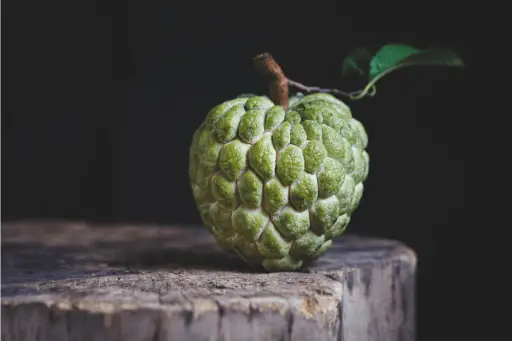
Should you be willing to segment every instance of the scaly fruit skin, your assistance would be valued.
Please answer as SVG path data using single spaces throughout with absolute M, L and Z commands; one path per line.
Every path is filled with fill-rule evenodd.
M 365 149 L 368 143 L 366 131 L 361 123 L 352 117 L 350 109 L 342 102 L 329 94 L 317 93 L 304 96 L 295 96 L 289 99 L 290 108 L 286 111 L 264 96 L 243 95 L 218 105 L 212 109 L 194 135 L 190 151 L 189 175 L 194 197 L 203 222 L 223 249 L 236 251 L 247 263 L 264 267 L 268 272 L 296 270 L 323 255 L 330 246 L 333 238 L 343 233 L 360 201 L 363 193 L 363 183 L 369 172 L 369 156 Z

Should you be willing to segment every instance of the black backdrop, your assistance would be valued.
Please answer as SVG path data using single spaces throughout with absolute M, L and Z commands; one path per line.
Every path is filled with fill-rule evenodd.
M 453 48 L 470 63 L 464 33 L 467 24 L 444 4 L 442 11 L 423 3 L 377 8 L 372 3 L 338 4 L 333 1 L 286 5 L 240 2 L 230 6 L 204 0 L 192 2 L 124 2 L 117 4 L 105 2 L 45 2 L 8 0 L 3 2 L 2 175 L 2 220 L 58 218 L 167 224 L 201 224 L 192 200 L 187 177 L 188 147 L 192 133 L 212 106 L 243 92 L 266 92 L 266 86 L 252 68 L 251 57 L 259 52 L 271 52 L 289 77 L 310 85 L 353 89 L 364 83 L 341 80 L 340 65 L 345 54 L 354 46 L 402 42 L 420 46 L 441 45 Z M 441 303 L 431 296 L 437 287 L 441 269 L 434 260 L 445 257 L 441 250 L 445 236 L 463 231 L 461 218 L 464 207 L 464 162 L 462 150 L 463 125 L 471 108 L 466 98 L 469 84 L 467 73 L 460 70 L 423 67 L 398 71 L 379 81 L 377 96 L 351 104 L 353 113 L 368 128 L 371 169 L 362 203 L 351 223 L 350 232 L 400 239 L 415 249 L 419 257 L 419 326 L 421 339 L 426 340 L 442 327 L 434 308 Z

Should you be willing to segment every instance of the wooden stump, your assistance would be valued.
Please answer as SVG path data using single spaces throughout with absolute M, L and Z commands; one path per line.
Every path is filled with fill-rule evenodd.
M 298 340 L 309 341 L 333 340 L 354 341 L 411 341 L 415 339 L 414 284 L 416 260 L 413 251 L 395 241 L 347 236 L 338 238 L 328 253 L 310 268 L 299 273 L 259 273 L 252 271 L 236 257 L 219 250 L 205 229 L 189 227 L 127 226 L 93 226 L 77 223 L 18 223 L 2 225 L 2 340 L 9 341 L 101 341 L 172 341 Z

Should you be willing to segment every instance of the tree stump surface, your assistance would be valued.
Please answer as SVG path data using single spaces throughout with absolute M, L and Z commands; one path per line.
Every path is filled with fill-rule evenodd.
M 397 241 L 349 236 L 338 237 L 326 255 L 301 272 L 265 273 L 252 270 L 235 256 L 218 249 L 212 237 L 204 228 L 169 226 L 90 225 L 83 223 L 63 222 L 33 223 L 21 222 L 2 225 L 2 341 L 216 341 L 315 341 L 332 340 L 355 341 L 413 341 L 415 337 L 415 279 L 416 257 L 412 250 Z

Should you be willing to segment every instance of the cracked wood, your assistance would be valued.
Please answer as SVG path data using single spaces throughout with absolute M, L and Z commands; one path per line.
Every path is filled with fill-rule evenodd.
M 328 253 L 309 268 L 299 273 L 259 273 L 250 269 L 236 257 L 219 250 L 206 230 L 193 227 L 87 225 L 73 222 L 47 223 L 20 222 L 2 225 L 2 340 L 39 340 L 71 341 L 88 340 L 137 341 L 142 340 L 239 341 L 288 340 L 294 341 L 331 340 L 356 341 L 375 340 L 414 341 L 414 281 L 416 261 L 413 251 L 396 241 L 348 236 L 337 239 Z

